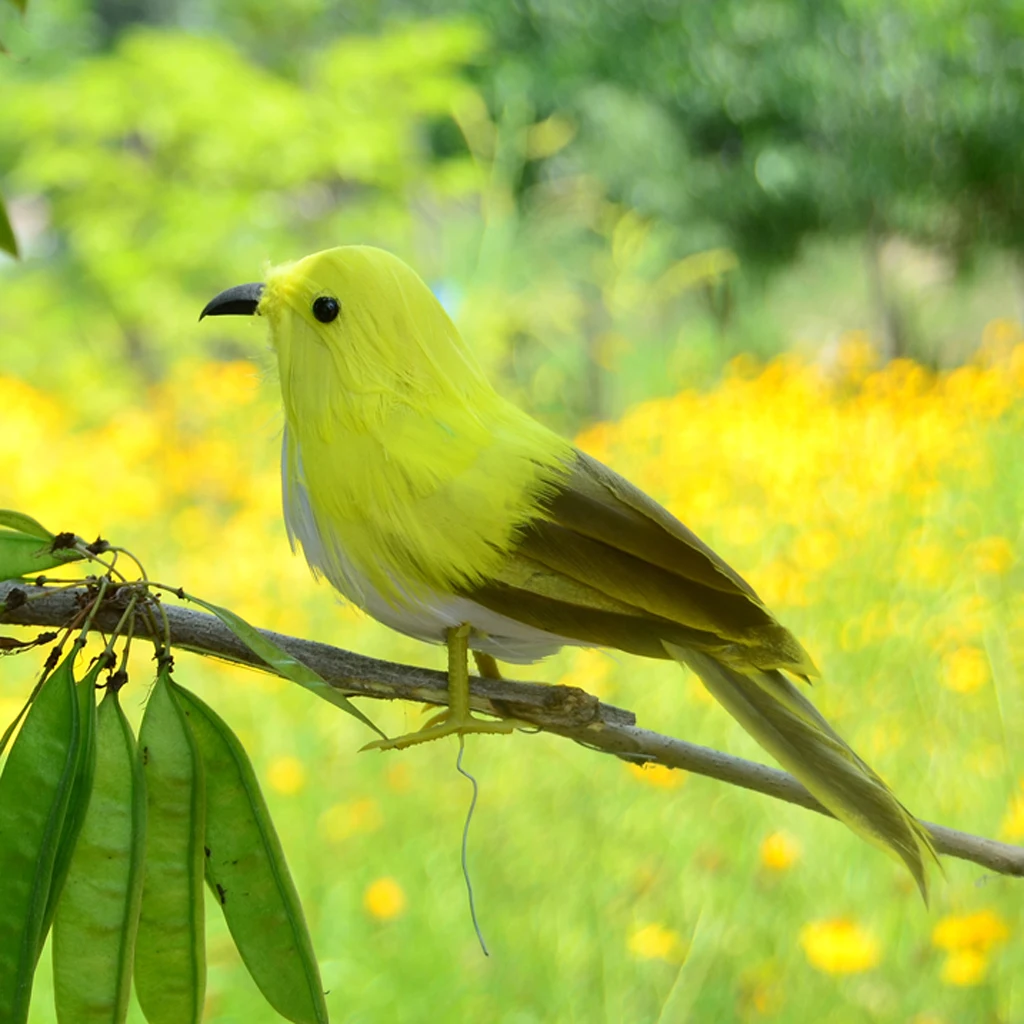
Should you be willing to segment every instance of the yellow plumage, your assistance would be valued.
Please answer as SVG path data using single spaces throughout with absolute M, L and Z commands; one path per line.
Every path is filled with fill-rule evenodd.
M 285 515 L 292 541 L 301 545 L 312 567 L 378 619 L 413 636 L 448 644 L 450 707 L 423 731 L 385 744 L 399 747 L 452 733 L 509 731 L 510 723 L 487 723 L 468 713 L 467 649 L 512 661 L 532 661 L 568 644 L 604 646 L 654 658 L 671 658 L 695 671 L 718 701 L 838 818 L 903 861 L 927 896 L 926 860 L 934 857 L 926 831 L 873 772 L 832 729 L 786 674 L 804 678 L 818 671 L 795 637 L 779 624 L 744 580 L 666 510 L 615 473 L 577 450 L 497 394 L 441 306 L 422 280 L 400 260 L 376 248 L 353 246 L 329 250 L 272 270 L 265 285 L 242 285 L 223 293 L 206 306 L 205 314 L 257 312 L 268 319 L 279 365 L 286 424 L 282 468 Z
M 316 254 L 271 272 L 258 311 L 270 320 L 288 426 L 285 483 L 300 481 L 311 498 L 318 530 L 343 539 L 345 556 L 380 592 L 394 598 L 421 590 L 444 591 L 480 581 L 497 570 L 519 527 L 527 521 L 571 457 L 571 446 L 496 394 L 441 306 L 421 279 L 400 260 L 380 250 L 356 246 Z M 340 316 L 330 324 L 319 323 L 310 312 L 313 300 L 320 294 L 342 295 Z

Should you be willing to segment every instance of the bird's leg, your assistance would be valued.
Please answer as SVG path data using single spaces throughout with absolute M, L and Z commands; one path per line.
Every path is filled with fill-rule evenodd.
M 474 650 L 473 655 L 479 675 L 484 678 L 493 679 L 502 679 L 502 675 L 495 659 L 492 655 Z
M 511 720 L 489 720 L 476 717 L 470 712 L 469 697 L 468 644 L 470 625 L 466 623 L 447 631 L 446 638 L 448 653 L 448 707 L 433 717 L 419 731 L 391 739 L 374 741 L 361 749 L 399 749 L 453 735 L 464 735 L 470 733 L 508 734 L 518 727 L 526 727 L 528 723 Z M 492 656 L 474 653 L 481 676 L 501 678 Z

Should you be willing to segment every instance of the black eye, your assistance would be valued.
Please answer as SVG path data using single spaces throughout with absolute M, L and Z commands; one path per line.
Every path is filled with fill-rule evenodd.
M 330 323 L 336 319 L 340 311 L 340 304 L 338 300 L 331 296 L 320 296 L 314 300 L 312 307 L 312 311 L 315 318 L 322 323 Z

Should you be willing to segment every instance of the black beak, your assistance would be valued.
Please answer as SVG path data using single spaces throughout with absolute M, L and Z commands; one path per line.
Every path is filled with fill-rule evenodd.
M 263 283 L 256 282 L 231 287 L 217 295 L 205 306 L 200 315 L 200 320 L 209 315 L 255 315 L 264 287 Z

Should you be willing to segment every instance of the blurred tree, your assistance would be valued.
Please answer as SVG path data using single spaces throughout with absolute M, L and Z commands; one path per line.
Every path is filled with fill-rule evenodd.
M 751 5 L 748 0 L 624 2 L 620 0 L 359 0 L 343 5 L 301 0 L 284 5 L 263 0 L 220 0 L 199 6 L 186 0 L 97 0 L 89 15 L 111 36 L 129 20 L 159 20 L 226 35 L 265 64 L 297 80 L 322 41 L 342 33 L 380 31 L 398 21 L 466 12 L 493 41 L 485 61 L 477 49 L 470 69 L 496 119 L 513 107 L 530 107 L 541 119 L 555 113 L 570 117 L 579 129 L 570 145 L 526 168 L 516 188 L 520 194 L 558 163 L 596 174 L 614 199 L 647 215 L 681 226 L 679 255 L 719 246 L 731 247 L 751 270 L 769 270 L 791 259 L 809 232 L 902 233 L 953 249 L 964 267 L 980 243 L 1021 247 L 1024 194 L 1014 125 L 1024 96 L 1024 62 L 1017 42 L 1024 28 L 1024 8 L 1015 0 L 995 0 L 981 8 L 967 0 L 779 0 Z M 431 143 L 440 155 L 463 148 L 457 135 L 438 130 Z
M 279 260 L 347 241 L 375 242 L 403 253 L 428 276 L 513 396 L 568 428 L 621 407 L 632 386 L 617 381 L 620 356 L 649 337 L 664 337 L 667 311 L 681 291 L 718 277 L 733 264 L 711 261 L 706 273 L 673 275 L 673 234 L 607 200 L 597 178 L 575 173 L 537 174 L 534 168 L 571 144 L 575 128 L 558 115 L 540 119 L 522 91 L 493 118 L 464 73 L 486 45 L 480 30 L 467 22 L 425 22 L 366 36 L 349 35 L 310 49 L 296 78 L 261 67 L 224 41 L 167 29 L 139 29 L 120 35 L 113 49 L 43 72 L 31 62 L 0 69 L 0 87 L 11 101 L 0 110 L 0 162 L 14 196 L 28 261 L 5 272 L 6 298 L 0 314 L 0 351 L 11 371 L 70 390 L 102 375 L 104 385 L 156 381 L 171 359 L 200 348 L 235 356 L 253 349 L 247 326 L 215 324 L 199 333 L 193 321 L 212 289 L 259 274 L 255 259 Z M 650 393 L 646 382 L 632 393 Z
M 0 326 L 5 366 L 24 370 L 42 359 L 52 377 L 81 367 L 81 354 L 122 352 L 148 380 L 160 375 L 165 360 L 198 342 L 192 326 L 212 284 L 254 276 L 254 252 L 280 259 L 355 237 L 405 249 L 413 227 L 409 209 L 435 195 L 458 194 L 472 186 L 466 155 L 435 161 L 423 136 L 423 122 L 446 113 L 459 93 L 467 89 L 456 70 L 480 45 L 480 34 L 467 25 L 446 24 L 399 31 L 377 39 L 344 38 L 320 51 L 301 83 L 286 81 L 251 64 L 224 42 L 166 31 L 139 30 L 122 37 L 113 52 L 78 63 L 59 76 L 37 79 L 7 67 L 0 111 L 0 166 L 10 166 L 10 183 L 20 195 L 27 264 L 11 271 Z M 54 364 L 52 346 L 25 345 L 27 338 L 64 338 L 59 366 Z
M 17 258 L 18 252 L 17 242 L 12 229 L 2 195 L 0 195 L 0 251 L 5 252 Z M 26 0 L 11 0 L 11 4 L 24 14 Z M 0 56 L 6 55 L 6 49 L 0 41 Z
M 1024 250 L 1024 179 L 1018 123 L 1024 99 L 1024 7 L 1016 0 L 997 0 L 981 7 L 966 0 L 803 0 L 627 3 L 620 0 L 528 0 L 507 4 L 476 0 L 400 0 L 381 4 L 382 13 L 465 10 L 475 15 L 494 37 L 493 59 L 476 70 L 494 109 L 502 109 L 522 89 L 542 115 L 556 110 L 576 118 L 580 128 L 574 144 L 556 158 L 597 174 L 624 204 L 683 227 L 690 251 L 727 245 L 751 268 L 771 269 L 791 259 L 809 232 L 901 233 L 953 249 L 964 266 L 979 244 L 994 243 Z
M 631 399 L 698 378 L 735 350 L 727 328 L 739 295 L 794 257 L 811 234 L 863 236 L 877 303 L 896 351 L 907 333 L 878 257 L 884 239 L 898 233 L 951 252 L 962 270 L 990 243 L 1021 251 L 1024 198 L 1016 126 L 1024 92 L 1020 4 L 996 0 L 980 12 L 963 0 L 801 0 L 627 3 L 622 0 L 364 0 L 339 6 L 320 0 L 212 0 L 54 0 L 31 11 L 37 44 L 21 62 L 0 62 L 0 171 L 30 261 L 4 273 L 7 294 L 0 315 L 0 351 L 15 372 L 67 376 L 116 353 L 152 380 L 172 355 L 197 349 L 191 313 L 214 285 L 252 275 L 254 254 L 277 260 L 350 239 L 395 247 L 425 272 L 517 399 L 566 426 L 614 412 Z M 678 335 L 688 291 L 705 295 L 719 333 Z M 247 335 L 218 325 L 221 352 Z M 457 9 L 468 21 L 433 20 Z M 53 338 L 66 340 L 54 361 Z

